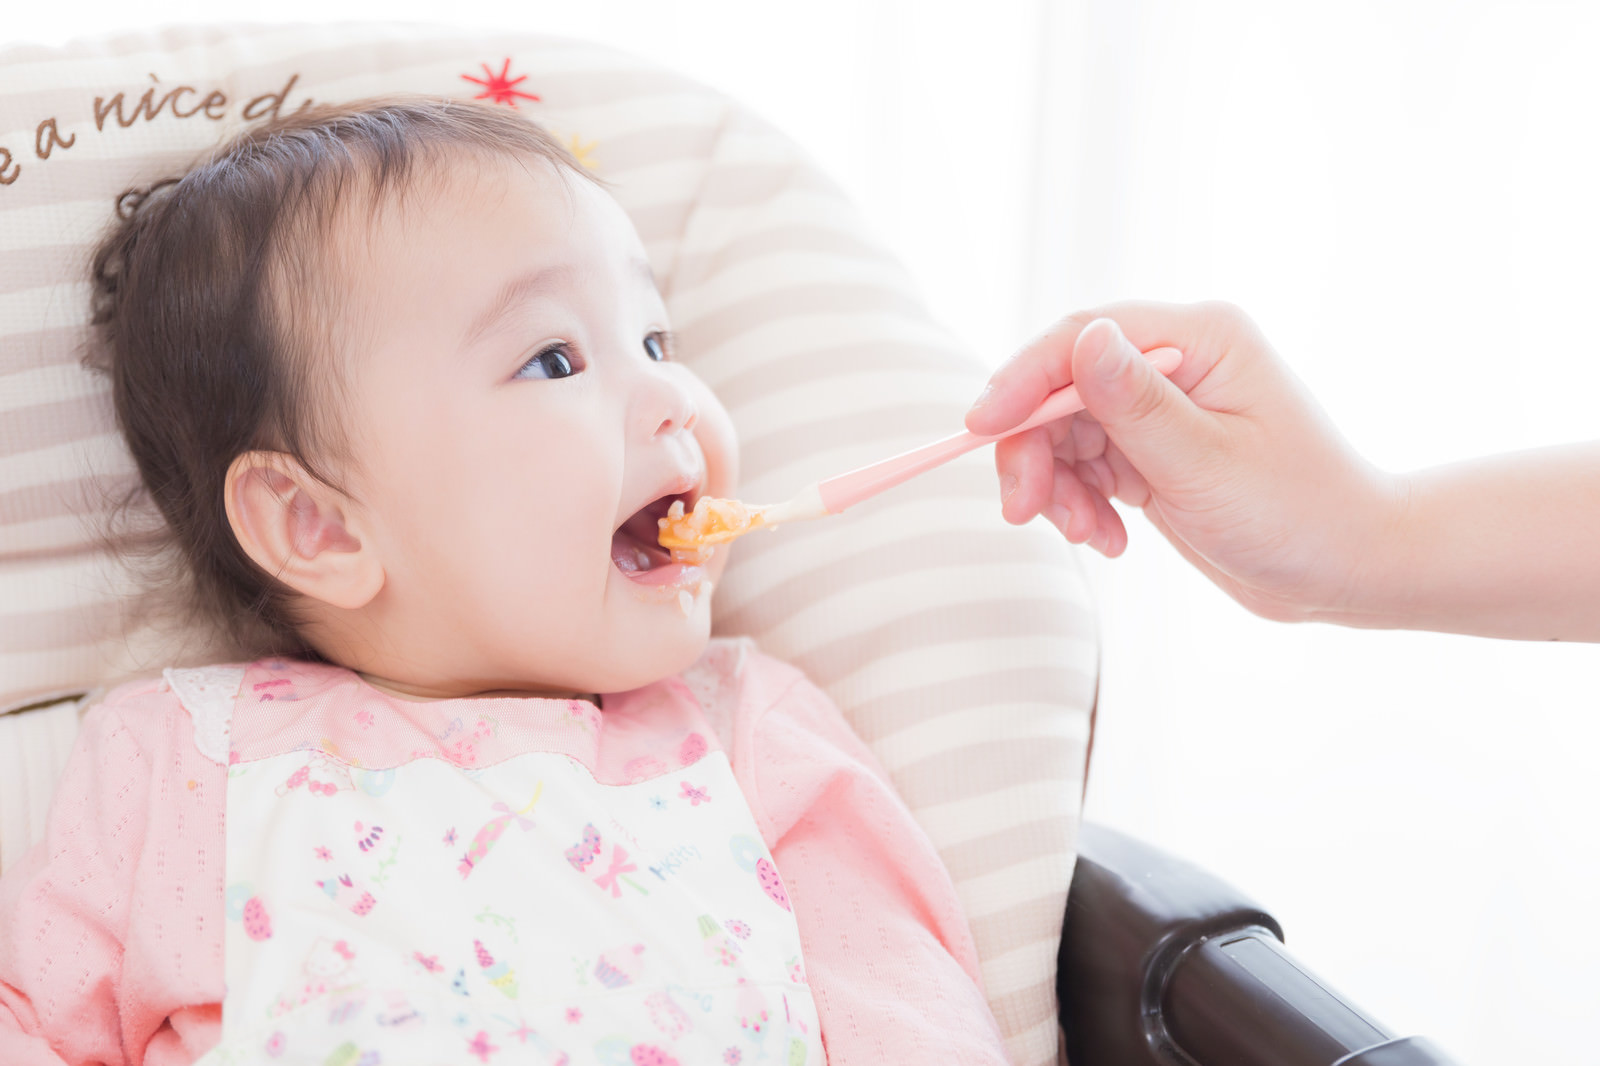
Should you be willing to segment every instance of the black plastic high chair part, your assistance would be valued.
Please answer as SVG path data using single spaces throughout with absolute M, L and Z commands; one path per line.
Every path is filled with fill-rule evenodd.
M 1085 823 L 1066 913 L 1058 964 L 1057 987 L 1070 1066 L 1457 1066 L 1440 1049 L 1422 1038 L 1396 1038 L 1344 1000 L 1285 951 L 1278 922 L 1230 886 L 1201 869 L 1115 831 Z

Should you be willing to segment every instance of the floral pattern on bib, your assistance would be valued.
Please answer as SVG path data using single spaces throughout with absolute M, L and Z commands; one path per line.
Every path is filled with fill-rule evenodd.
M 801 964 L 799 935 L 784 888 L 724 754 L 697 737 L 678 756 L 680 768 L 623 784 L 600 784 L 585 766 L 566 754 L 532 751 L 484 768 L 424 757 L 381 772 L 351 766 L 324 751 L 294 751 L 231 765 L 228 783 L 226 977 L 222 1041 L 202 1063 L 269 1062 L 346 1066 L 449 1063 L 650 1066 L 770 1062 L 788 1066 L 823 1066 L 817 1012 Z

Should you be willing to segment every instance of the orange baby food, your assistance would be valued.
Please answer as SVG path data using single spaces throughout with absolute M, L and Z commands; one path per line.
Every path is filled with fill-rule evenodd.
M 693 511 L 686 513 L 682 500 L 674 501 L 664 518 L 658 520 L 660 545 L 671 550 L 673 561 L 698 565 L 710 558 L 713 545 L 729 541 L 765 523 L 762 511 L 735 500 L 701 497 L 695 503 Z

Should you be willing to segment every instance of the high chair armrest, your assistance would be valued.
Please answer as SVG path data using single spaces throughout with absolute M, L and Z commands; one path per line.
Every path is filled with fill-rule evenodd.
M 1086 823 L 1082 831 L 1058 960 L 1057 988 L 1071 1066 L 1455 1066 L 1440 1050 L 1421 1038 L 1395 1039 L 1297 962 L 1282 948 L 1282 930 L 1274 918 L 1233 888 L 1199 868 L 1113 830 Z

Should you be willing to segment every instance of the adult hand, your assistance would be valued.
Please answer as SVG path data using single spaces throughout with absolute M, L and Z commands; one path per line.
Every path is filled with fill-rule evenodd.
M 1395 518 L 1402 492 L 1396 481 L 1354 453 L 1248 317 L 1228 304 L 1175 305 L 1126 303 L 1068 316 L 999 368 L 965 420 L 972 433 L 995 434 L 1021 422 L 1053 390 L 1075 381 L 1087 409 L 1079 414 L 1007 439 L 995 445 L 1005 518 L 1019 525 L 1041 513 L 1069 539 L 1116 557 L 1127 545 L 1127 532 L 1110 499 L 1136 505 L 1183 555 L 1244 606 L 1266 617 L 1293 620 L 1349 610 L 1365 564 Z M 1177 347 L 1185 358 L 1169 380 L 1154 370 L 1139 353 L 1165 346 Z

